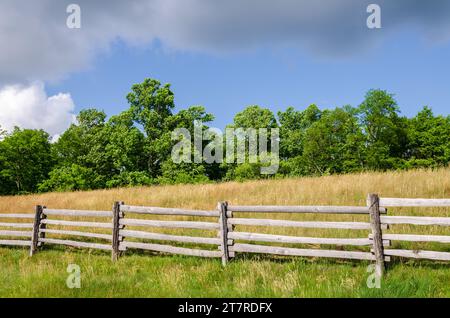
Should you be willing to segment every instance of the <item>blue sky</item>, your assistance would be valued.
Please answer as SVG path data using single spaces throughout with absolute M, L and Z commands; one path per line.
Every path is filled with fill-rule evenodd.
M 202 53 L 170 52 L 155 44 L 145 47 L 131 48 L 122 42 L 115 43 L 109 52 L 98 56 L 89 70 L 73 74 L 67 79 L 46 87 L 50 96 L 61 91 L 71 93 L 78 110 L 92 106 L 105 110 L 110 116 L 127 108 L 126 96 L 132 84 L 140 82 L 147 76 L 172 84 L 178 110 L 193 105 L 202 105 L 216 116 L 215 126 L 221 128 L 231 121 L 234 114 L 249 105 L 255 104 L 269 108 L 275 112 L 290 106 L 302 109 L 313 103 L 322 108 L 331 108 L 348 104 L 356 106 L 363 100 L 365 92 L 372 88 L 381 88 L 395 94 L 402 112 L 405 116 L 413 116 L 425 105 L 430 105 L 436 114 L 450 115 L 450 43 L 432 44 L 409 33 L 403 32 L 387 37 L 379 47 L 344 58 L 315 57 L 298 49 L 288 48 L 281 49 L 273 48 L 256 49 L 246 53 L 235 53 L 219 56 Z
M 426 104 L 437 114 L 450 115 L 450 1 L 440 0 L 429 2 L 418 0 L 380 0 L 382 28 L 369 30 L 366 25 L 368 0 L 281 0 L 276 2 L 268 0 L 253 0 L 218 2 L 203 0 L 138 0 L 120 1 L 78 0 L 81 11 L 82 29 L 68 29 L 66 24 L 68 0 L 55 1 L 49 0 L 26 1 L 3 0 L 0 4 L 0 43 L 6 43 L 0 51 L 0 126 L 9 129 L 15 125 L 27 128 L 44 128 L 54 136 L 67 128 L 81 109 L 91 107 L 102 109 L 110 116 L 128 108 L 126 96 L 132 85 L 150 77 L 172 85 L 178 110 L 194 105 L 202 105 L 217 117 L 212 125 L 221 128 L 232 121 L 234 114 L 248 106 L 256 104 L 276 112 L 291 105 L 300 110 L 315 102 L 320 108 L 332 108 L 348 104 L 358 106 L 369 89 L 380 88 L 394 94 L 404 116 L 413 116 Z

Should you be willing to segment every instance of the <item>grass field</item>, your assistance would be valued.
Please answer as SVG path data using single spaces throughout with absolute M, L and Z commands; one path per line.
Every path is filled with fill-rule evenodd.
M 32 258 L 28 258 L 28 249 L 0 247 L 0 297 L 450 297 L 450 264 L 441 262 L 418 261 L 395 258 L 389 265 L 380 289 L 371 289 L 366 286 L 368 262 L 286 257 L 271 257 L 256 255 L 238 255 L 225 269 L 221 265 L 220 260 L 178 256 L 166 256 L 144 252 L 130 251 L 116 263 L 111 262 L 109 253 L 55 246 L 46 246 Z M 386 197 L 405 197 L 450 198 L 450 168 L 436 170 L 419 170 L 404 172 L 372 173 L 314 178 L 304 178 L 201 185 L 185 185 L 106 190 L 69 193 L 55 193 L 0 198 L 1 213 L 32 212 L 35 204 L 43 204 L 50 208 L 62 208 L 100 210 L 110 210 L 114 201 L 122 200 L 128 204 L 199 209 L 214 209 L 218 201 L 226 200 L 234 204 L 307 205 L 364 205 L 367 194 L 372 191 Z M 338 237 L 349 236 L 362 237 L 357 231 L 334 230 L 258 228 L 261 232 L 293 235 Z M 436 208 L 408 209 L 389 209 L 389 215 L 415 215 L 450 216 L 450 208 Z M 393 233 L 406 233 L 450 235 L 448 227 L 412 227 L 399 225 L 394 227 Z M 367 216 L 284 215 L 283 219 L 316 220 L 361 220 Z M 79 264 L 81 271 L 81 289 L 70 289 L 65 285 L 68 274 L 66 269 L 69 264 Z M 443 244 L 408 243 L 395 242 L 393 247 L 418 248 L 431 248 L 435 250 L 450 252 L 450 246 Z M 189 233 L 189 230 L 177 230 L 176 233 Z

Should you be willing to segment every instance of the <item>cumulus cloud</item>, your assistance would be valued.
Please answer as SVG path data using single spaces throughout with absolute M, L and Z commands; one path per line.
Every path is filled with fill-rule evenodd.
M 0 83 L 15 83 L 26 80 L 46 80 L 57 79 L 86 67 L 98 53 L 106 51 L 114 41 L 120 39 L 127 43 L 147 45 L 156 39 L 169 49 L 196 51 L 218 54 L 246 50 L 258 47 L 278 47 L 283 45 L 294 46 L 308 50 L 312 55 L 335 56 L 348 55 L 372 47 L 387 34 L 403 27 L 409 27 L 428 38 L 446 40 L 450 34 L 450 1 L 446 0 L 376 0 L 382 9 L 383 29 L 375 31 L 367 29 L 365 23 L 367 17 L 366 8 L 374 0 L 279 0 L 233 0 L 221 1 L 199 0 L 112 0 L 108 1 L 92 0 L 38 0 L 34 1 L 16 0 L 1 0 L 0 5 L 0 41 L 2 45 L 0 52 Z M 82 29 L 67 29 L 66 24 L 66 6 L 71 3 L 77 3 L 81 6 Z
M 53 136 L 56 136 L 68 128 L 70 124 L 74 121 L 74 117 L 73 111 L 75 106 L 70 94 L 66 94 L 60 93 L 53 96 L 47 96 L 43 83 L 34 83 L 28 86 L 16 85 L 6 86 L 0 90 L 0 126 L 10 132 L 16 125 L 22 128 L 37 129 L 43 129 Z

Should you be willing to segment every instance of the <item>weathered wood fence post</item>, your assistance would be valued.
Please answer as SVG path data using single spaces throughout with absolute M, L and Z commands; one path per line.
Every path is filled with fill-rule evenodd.
M 373 251 L 376 259 L 375 272 L 378 277 L 382 277 L 384 272 L 385 267 L 384 258 L 384 251 L 382 235 L 380 214 L 379 197 L 377 194 L 369 194 L 367 198 L 367 204 L 369 208 L 370 217 L 372 233 L 373 247 Z
M 120 238 L 120 220 L 122 216 L 122 213 L 120 207 L 123 203 L 118 201 L 114 203 L 112 213 L 113 211 L 113 219 L 112 240 L 112 260 L 115 261 L 119 258 L 120 250 L 119 252 Z
M 228 206 L 227 202 L 221 202 L 218 204 L 219 216 L 220 235 L 221 241 L 222 258 L 222 262 L 223 266 L 225 266 L 229 260 L 228 238 L 228 225 L 227 218 L 228 220 L 227 211 L 227 206 Z
M 40 230 L 46 230 L 47 225 L 46 223 L 42 223 L 42 220 L 47 219 L 47 216 L 44 211 L 47 207 L 43 205 L 42 210 L 41 219 L 39 229 L 40 233 L 39 231 L 38 247 L 42 247 L 44 244 L 45 243 L 41 241 L 41 239 L 45 239 L 46 234 L 47 233 Z
M 44 207 L 38 204 L 35 208 L 35 216 L 33 225 L 33 229 L 31 242 L 30 251 L 30 256 L 32 256 L 37 252 L 39 241 L 39 232 L 41 225 L 41 221 L 43 217 L 43 211 Z
M 231 224 L 227 226 L 228 235 L 227 233 L 228 243 L 228 249 L 229 259 L 231 259 L 235 257 L 234 244 L 234 239 L 230 238 L 230 232 L 231 234 L 234 230 L 235 225 Z M 230 211 L 228 208 L 228 201 L 227 203 L 227 212 L 226 210 L 227 218 L 227 222 L 228 224 L 228 220 L 233 218 L 233 211 Z

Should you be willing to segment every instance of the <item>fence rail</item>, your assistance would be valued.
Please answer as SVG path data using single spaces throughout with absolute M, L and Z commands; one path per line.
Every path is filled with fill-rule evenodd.
M 380 198 L 380 205 L 384 207 L 450 207 L 450 199 L 423 199 L 417 198 L 413 199 L 409 198 Z
M 31 246 L 32 231 L 33 227 L 33 223 L 24 223 L 32 221 L 36 217 L 32 214 L 28 213 L 13 213 L 11 214 L 0 214 L 0 234 L 0 246 Z M 29 231 L 25 231 L 25 229 L 29 229 Z M 14 219 L 10 222 L 7 222 L 12 219 Z M 19 221 L 26 221 L 24 222 L 18 222 Z
M 418 226 L 450 226 L 450 217 L 434 217 L 412 216 L 380 216 L 380 223 L 387 225 L 393 225 L 402 224 Z M 379 201 L 386 206 L 405 207 L 450 207 L 450 199 L 413 199 L 391 198 L 383 198 Z M 382 252 L 386 255 L 406 258 L 423 259 L 445 261 L 450 261 L 450 253 L 446 252 L 419 250 L 391 249 L 386 249 Z M 450 235 L 446 236 L 406 234 L 383 233 L 382 238 L 384 239 L 396 241 L 425 242 L 450 243 Z
M 370 223 L 360 222 L 325 222 L 303 221 L 278 220 L 270 219 L 254 219 L 235 218 L 227 220 L 230 225 L 265 226 L 290 227 L 312 228 L 331 229 L 345 229 L 362 230 L 366 230 L 370 229 Z
M 126 230 L 125 227 L 130 226 L 146 228 L 192 229 L 197 230 L 214 231 L 220 234 L 220 226 L 219 222 L 213 222 L 209 221 L 211 217 L 220 218 L 220 211 L 208 211 L 137 206 L 132 206 L 117 202 L 116 204 L 119 229 L 117 235 L 117 239 L 113 245 L 113 259 L 117 259 L 119 255 L 128 249 L 140 249 L 172 254 L 189 255 L 191 256 L 221 258 L 224 252 L 221 246 L 222 238 L 214 237 L 207 237 L 180 235 L 172 235 L 141 230 Z M 208 218 L 208 221 L 176 221 L 154 220 L 128 218 L 129 214 L 146 215 L 187 216 L 201 218 Z M 218 246 L 220 250 L 209 250 L 201 248 L 190 248 L 173 246 L 166 243 L 165 244 L 133 241 L 129 241 L 129 239 L 134 239 L 158 241 L 208 245 Z
M 337 214 L 369 214 L 367 207 L 345 206 L 228 206 L 228 211 L 237 212 L 249 212 L 256 213 L 260 212 L 267 213 L 314 213 Z M 384 208 L 379 208 L 379 212 L 383 214 L 387 213 L 387 210 Z
M 369 260 L 375 260 L 374 256 L 369 252 L 340 251 L 334 250 L 306 249 L 290 248 L 274 246 L 268 246 L 248 244 L 235 244 L 231 249 L 232 251 L 239 252 L 244 252 L 253 253 L 282 255 L 299 256 L 317 257 L 338 258 L 352 259 Z
M 141 214 L 169 215 L 186 216 L 200 216 L 219 217 L 219 211 L 209 211 L 189 210 L 168 208 L 137 206 L 121 205 L 121 212 L 129 212 Z
M 450 252 L 395 249 L 391 247 L 391 241 L 450 243 L 450 235 L 424 235 L 405 233 L 400 234 L 386 233 L 390 226 L 404 225 L 423 226 L 450 226 L 450 217 L 406 216 L 387 216 L 387 207 L 450 207 L 450 199 L 422 199 L 380 198 L 375 194 L 369 194 L 366 206 L 252 206 L 230 205 L 226 202 L 219 203 L 217 209 L 212 211 L 126 205 L 122 202 L 115 202 L 111 211 L 101 211 L 50 209 L 43 206 L 37 206 L 34 214 L 20 213 L 0 214 L 0 245 L 29 246 L 31 256 L 45 244 L 51 244 L 111 251 L 113 260 L 117 260 L 121 254 L 130 249 L 139 249 L 164 253 L 216 258 L 221 258 L 224 265 L 238 253 L 248 253 L 348 259 L 375 261 L 377 274 L 381 276 L 391 256 L 398 257 L 450 261 Z M 363 237 L 307 237 L 260 233 L 256 230 L 261 227 L 303 228 L 349 230 L 369 232 Z M 346 215 L 368 215 L 367 222 L 319 221 L 302 221 L 265 218 L 264 213 L 285 214 L 304 213 Z M 189 229 L 204 233 L 213 231 L 214 236 L 194 236 L 157 233 L 154 229 Z M 151 215 L 189 217 L 189 220 L 157 220 L 144 218 Z M 342 250 L 345 245 L 355 248 L 369 248 L 365 251 Z M 236 226 L 257 229 L 253 232 L 236 230 Z M 176 246 L 172 243 L 194 244 L 193 248 Z M 337 250 L 325 249 L 321 246 L 340 246 Z M 316 248 L 300 248 L 296 245 L 314 245 Z M 261 212 L 262 218 L 253 218 Z M 272 243 L 292 246 L 276 246 Z M 245 217 L 248 213 L 252 213 L 251 217 Z

